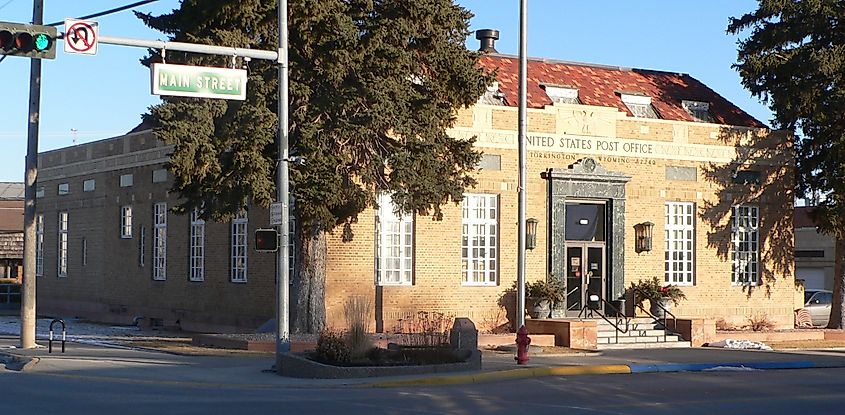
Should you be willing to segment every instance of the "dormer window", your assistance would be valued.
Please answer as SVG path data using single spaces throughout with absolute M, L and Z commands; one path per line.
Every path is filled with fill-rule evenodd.
M 633 115 L 634 117 L 641 118 L 659 119 L 660 118 L 654 109 L 651 104 L 651 97 L 640 95 L 621 93 L 621 99 L 626 106 Z
M 488 85 L 486 90 L 484 94 L 479 98 L 477 103 L 487 105 L 506 106 L 507 104 L 504 93 L 500 91 L 498 82 L 494 81 L 491 85 Z
M 575 88 L 563 86 L 546 85 L 542 85 L 547 95 L 554 104 L 579 104 L 581 103 L 578 97 L 578 90 Z
M 709 111 L 709 103 L 700 101 L 683 100 L 682 103 L 683 108 L 698 122 L 705 122 L 709 123 L 713 121 Z

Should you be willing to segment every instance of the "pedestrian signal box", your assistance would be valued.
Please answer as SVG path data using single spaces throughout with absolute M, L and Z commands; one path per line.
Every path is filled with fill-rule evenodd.
M 255 252 L 274 252 L 278 251 L 279 245 L 279 241 L 278 232 L 274 229 L 257 229 L 255 232 Z

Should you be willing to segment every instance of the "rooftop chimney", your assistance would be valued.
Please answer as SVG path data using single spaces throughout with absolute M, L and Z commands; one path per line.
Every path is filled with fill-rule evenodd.
M 479 51 L 486 53 L 498 53 L 495 47 L 495 41 L 499 39 L 499 31 L 494 29 L 482 29 L 476 31 L 476 39 L 480 40 L 480 46 Z

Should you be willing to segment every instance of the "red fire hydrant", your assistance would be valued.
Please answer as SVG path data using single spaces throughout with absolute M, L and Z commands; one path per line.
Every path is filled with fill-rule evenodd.
M 515 358 L 517 364 L 521 365 L 526 364 L 529 360 L 528 352 L 531 341 L 530 337 L 528 336 L 528 332 L 527 328 L 523 324 L 520 328 L 517 333 L 516 341 L 517 347 L 517 354 Z

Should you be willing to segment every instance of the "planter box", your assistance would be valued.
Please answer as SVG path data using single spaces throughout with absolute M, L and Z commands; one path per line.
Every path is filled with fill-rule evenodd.
M 477 370 L 481 369 L 481 352 L 477 350 L 472 352 L 466 362 L 432 365 L 398 366 L 369 366 L 353 367 L 328 365 L 311 360 L 302 355 L 294 353 L 287 353 L 282 355 L 280 363 L 281 367 L 277 369 L 277 374 L 287 377 L 321 379 L 342 379 L 410 375 L 453 372 Z

